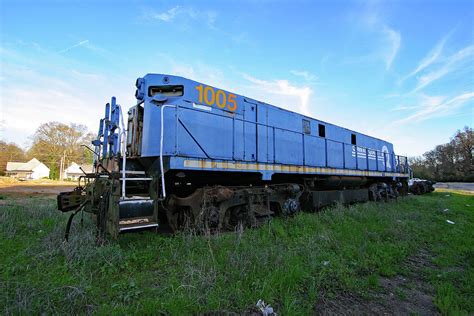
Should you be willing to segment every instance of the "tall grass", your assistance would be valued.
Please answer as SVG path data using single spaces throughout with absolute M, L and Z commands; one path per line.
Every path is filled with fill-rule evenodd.
M 366 203 L 346 207 L 338 205 L 315 214 L 303 213 L 289 219 L 275 219 L 258 229 L 200 236 L 184 233 L 171 236 L 158 235 L 151 232 L 121 235 L 118 241 L 110 241 L 101 246 L 96 246 L 94 226 L 86 216 L 83 228 L 76 219 L 69 244 L 62 241 L 67 216 L 55 210 L 54 201 L 47 199 L 32 199 L 25 203 L 12 200 L 0 212 L 0 303 L 5 314 L 32 313 L 153 313 L 186 314 L 210 312 L 250 312 L 259 298 L 271 304 L 281 314 L 312 314 L 321 298 L 333 299 L 344 293 L 367 299 L 380 290 L 379 279 L 407 274 L 405 260 L 423 251 L 429 254 L 428 260 L 433 263 L 419 270 L 435 288 L 435 303 L 442 313 L 454 311 L 472 313 L 474 299 L 473 210 L 474 202 L 471 196 L 436 193 L 419 197 L 408 197 L 392 203 Z M 447 224 L 446 219 L 454 221 L 454 225 Z

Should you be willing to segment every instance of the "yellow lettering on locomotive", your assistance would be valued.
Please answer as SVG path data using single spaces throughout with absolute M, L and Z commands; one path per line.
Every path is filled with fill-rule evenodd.
M 226 108 L 230 111 L 236 111 L 237 107 L 236 95 L 231 93 L 226 93 L 225 91 L 208 86 L 203 86 L 202 84 L 195 87 L 195 88 L 199 93 L 199 103 L 208 105 L 209 106 L 216 106 L 221 109 L 225 109 Z

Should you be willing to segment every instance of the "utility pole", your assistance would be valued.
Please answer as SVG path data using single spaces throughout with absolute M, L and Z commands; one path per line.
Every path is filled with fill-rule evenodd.
M 64 151 L 62 157 L 61 155 L 60 165 L 60 169 L 59 180 L 63 180 L 63 178 L 65 159 L 66 151 Z
M 59 180 L 62 180 L 62 170 L 63 160 L 63 156 L 61 156 L 60 161 L 60 165 L 59 176 Z

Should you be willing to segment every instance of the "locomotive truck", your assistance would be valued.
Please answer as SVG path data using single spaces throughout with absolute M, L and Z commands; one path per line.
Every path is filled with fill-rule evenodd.
M 314 211 L 338 201 L 344 203 L 387 200 L 408 193 L 409 168 L 406 157 L 397 155 L 389 142 L 221 89 L 181 77 L 163 74 L 148 74 L 136 80 L 136 104 L 129 109 L 126 117 L 114 96 L 105 106 L 105 115 L 100 121 L 97 139 L 92 142 L 94 155 L 94 173 L 86 173 L 80 178 L 78 187 L 71 191 L 58 194 L 58 208 L 62 211 L 72 211 L 68 224 L 68 231 L 74 215 L 81 211 L 95 214 L 98 231 L 116 237 L 122 232 L 168 225 L 173 231 L 185 228 L 214 231 L 231 229 L 238 225 L 254 227 L 274 216 L 289 216 L 302 210 Z

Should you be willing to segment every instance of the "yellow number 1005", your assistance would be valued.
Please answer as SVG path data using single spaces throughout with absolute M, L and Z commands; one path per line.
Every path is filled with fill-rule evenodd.
M 213 87 L 200 85 L 195 88 L 199 91 L 199 102 L 211 106 L 216 105 L 223 110 L 227 105 L 227 109 L 234 112 L 237 108 L 237 104 L 235 99 L 237 95 L 230 93 L 226 93 L 222 90 L 216 89 L 216 91 Z

